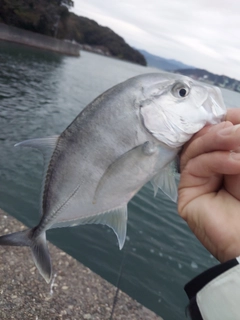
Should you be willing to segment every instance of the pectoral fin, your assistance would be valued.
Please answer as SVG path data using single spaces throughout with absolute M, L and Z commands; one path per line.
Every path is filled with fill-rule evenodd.
M 145 171 L 149 171 L 148 165 L 144 166 L 146 163 L 146 159 L 152 156 L 156 152 L 156 148 L 153 144 L 149 142 L 145 142 L 145 143 L 130 150 L 121 156 L 114 162 L 110 165 L 100 180 L 96 189 L 93 201 L 94 205 L 101 198 L 106 197 L 109 193 L 114 194 L 112 193 L 118 194 L 116 193 L 128 192 L 128 187 L 132 186 L 138 179 L 138 173 Z
M 175 161 L 173 161 L 159 172 L 151 181 L 152 184 L 154 189 L 154 196 L 156 196 L 159 187 L 172 201 L 177 202 L 178 192 L 178 190 L 175 178 Z

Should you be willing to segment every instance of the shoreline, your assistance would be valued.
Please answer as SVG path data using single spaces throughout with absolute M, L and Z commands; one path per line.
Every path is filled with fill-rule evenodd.
M 1 260 L 0 267 L 0 297 L 0 319 L 43 320 L 80 320 L 84 319 L 97 320 L 164 320 L 120 290 L 119 289 L 118 296 L 112 318 L 110 318 L 113 304 L 117 288 L 70 256 L 56 247 L 52 244 L 48 243 L 53 265 L 53 278 L 50 284 L 46 284 L 44 280 L 39 274 L 32 260 L 29 248 L 23 247 L 0 247 Z M 24 225 L 0 209 L 0 234 L 7 234 L 25 229 Z

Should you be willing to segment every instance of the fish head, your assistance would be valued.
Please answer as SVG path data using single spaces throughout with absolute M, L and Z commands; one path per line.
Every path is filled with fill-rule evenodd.
M 173 74 L 168 76 L 165 80 L 159 80 L 159 83 L 155 82 L 151 85 L 145 88 L 143 93 L 144 97 L 140 110 L 143 123 L 146 129 L 157 139 L 170 147 L 179 148 L 192 137 L 192 136 L 206 125 L 211 124 L 216 124 L 224 120 L 226 113 L 226 109 L 220 89 L 193 80 L 187 77 Z

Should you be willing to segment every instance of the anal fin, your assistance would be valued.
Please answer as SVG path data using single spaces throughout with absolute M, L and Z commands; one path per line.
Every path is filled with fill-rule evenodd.
M 111 211 L 107 212 L 97 215 L 91 217 L 85 218 L 80 221 L 80 224 L 101 224 L 106 225 L 113 229 L 117 237 L 120 250 L 122 249 L 125 242 L 127 229 L 127 220 L 128 216 L 127 209 L 127 205 L 122 206 Z

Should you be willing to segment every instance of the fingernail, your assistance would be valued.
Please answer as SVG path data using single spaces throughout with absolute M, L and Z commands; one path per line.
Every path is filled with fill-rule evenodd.
M 234 160 L 240 160 L 240 153 L 237 153 L 233 151 L 232 152 L 231 150 L 230 155 Z
M 240 128 L 240 127 L 239 123 L 238 125 L 233 125 L 235 126 L 228 127 L 219 131 L 219 135 L 224 136 L 230 135 L 236 131 L 236 130 Z

